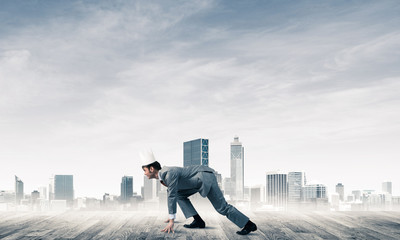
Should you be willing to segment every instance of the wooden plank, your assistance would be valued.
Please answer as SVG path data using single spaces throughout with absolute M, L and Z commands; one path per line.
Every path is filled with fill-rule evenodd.
M 380 236 L 366 229 L 361 229 L 355 222 L 351 222 L 343 221 L 340 216 L 336 213 L 312 213 L 313 218 L 314 218 L 323 225 L 321 227 L 326 231 L 331 233 L 341 239 L 381 239 L 385 236 Z M 388 238 L 391 239 L 393 238 Z
M 264 212 L 259 215 L 264 217 L 259 220 L 258 218 L 254 219 L 258 226 L 259 230 L 263 233 L 264 233 L 268 240 L 269 239 L 304 239 L 289 228 L 286 225 L 286 221 L 284 217 L 283 213 L 277 212 Z
M 39 239 L 43 240 L 52 239 L 62 240 L 81 239 L 109 239 L 113 240 L 140 239 L 186 239 L 190 240 L 205 239 L 273 239 L 378 239 L 400 239 L 400 213 L 390 212 L 300 212 L 296 213 L 280 212 L 245 212 L 258 227 L 258 231 L 252 233 L 246 236 L 240 236 L 235 233 L 240 229 L 223 216 L 213 211 L 202 211 L 202 217 L 206 222 L 206 229 L 185 229 L 182 224 L 190 223 L 193 219 L 185 219 L 180 212 L 175 225 L 175 234 L 159 232 L 166 226 L 164 222 L 166 215 L 156 211 L 141 212 L 137 211 L 129 212 L 118 212 L 114 211 L 49 213 L 20 212 L 10 213 L 1 213 L 0 222 L 0 239 Z
M 27 235 L 31 232 L 40 231 L 40 229 L 35 228 L 36 224 L 40 224 L 43 219 L 46 219 L 46 217 L 41 215 L 35 215 L 31 213 L 32 214 L 23 214 L 21 215 L 17 214 L 17 218 L 13 219 L 13 221 L 8 221 L 8 225 L 0 227 L 1 231 L 0 238 L 5 240 L 10 239 L 17 239 L 23 237 Z
M 358 231 L 366 232 L 375 237 L 379 238 L 383 237 L 388 239 L 392 238 L 393 239 L 400 239 L 400 227 L 399 229 L 400 224 L 391 222 L 390 218 L 383 215 L 379 212 L 375 213 L 372 217 L 369 213 L 368 215 L 363 212 L 362 213 L 356 212 L 352 212 L 346 213 L 342 212 L 337 214 L 336 218 L 341 219 L 341 221 L 345 222 L 349 224 L 354 223 L 358 225 L 354 228 Z

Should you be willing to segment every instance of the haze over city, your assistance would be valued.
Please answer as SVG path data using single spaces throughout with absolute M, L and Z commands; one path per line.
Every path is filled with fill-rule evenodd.
M 144 180 L 138 152 L 151 148 L 161 165 L 183 166 L 183 142 L 199 138 L 209 138 L 209 165 L 226 177 L 230 174 L 230 144 L 237 135 L 245 148 L 245 185 L 265 184 L 265 172 L 280 169 L 286 171 L 306 171 L 307 180 L 326 184 L 329 192 L 334 192 L 334 186 L 341 181 L 347 191 L 369 189 L 380 190 L 382 181 L 389 180 L 393 183 L 393 195 L 400 195 L 399 159 L 400 125 L 400 30 L 400 3 L 396 1 L 339 1 L 329 2 L 253 1 L 209 1 L 133 1 L 127 2 L 89 1 L 0 1 L 0 190 L 14 190 L 14 174 L 24 181 L 26 194 L 46 184 L 52 174 L 74 174 L 75 197 L 91 196 L 100 198 L 104 193 L 119 194 L 122 175 L 133 175 L 134 191 L 139 193 Z

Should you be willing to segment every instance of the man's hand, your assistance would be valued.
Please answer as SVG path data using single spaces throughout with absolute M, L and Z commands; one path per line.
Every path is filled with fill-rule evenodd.
M 162 230 L 160 231 L 165 232 L 169 231 L 168 232 L 169 234 L 172 230 L 173 234 L 174 232 L 173 228 L 174 224 L 174 219 L 170 219 L 164 222 L 169 222 L 167 226 Z

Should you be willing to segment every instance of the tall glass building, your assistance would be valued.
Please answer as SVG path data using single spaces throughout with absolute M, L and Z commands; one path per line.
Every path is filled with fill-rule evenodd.
M 147 176 L 144 176 L 143 191 L 143 196 L 142 196 L 145 201 L 154 199 L 159 196 L 158 195 L 158 194 L 161 188 L 160 185 L 161 187 L 160 181 L 155 179 L 148 179 Z
M 234 140 L 231 144 L 231 180 L 234 187 L 234 194 L 232 197 L 236 200 L 243 200 L 244 196 L 244 147 L 243 147 L 241 142 L 239 142 L 239 137 L 235 136 Z
M 342 183 L 338 183 L 336 186 L 336 193 L 340 194 L 339 195 L 340 201 L 344 201 L 344 185 Z
M 20 201 L 23 199 L 24 195 L 24 184 L 21 179 L 16 176 L 15 177 L 15 196 L 16 204 L 20 204 Z
M 124 176 L 123 178 L 122 176 L 121 187 L 121 202 L 126 202 L 130 200 L 130 199 L 133 195 L 133 177 L 131 176 Z
M 200 139 L 184 142 L 184 154 L 183 152 L 184 158 L 184 164 L 183 162 L 184 167 L 197 165 L 201 165 L 208 166 L 209 160 L 209 140 L 207 139 Z
M 288 175 L 288 202 L 291 203 L 298 203 L 302 201 L 303 199 L 303 189 L 306 183 L 305 173 L 303 172 L 289 172 Z
M 73 177 L 73 175 L 55 175 L 54 178 L 54 199 L 57 200 L 66 200 L 68 205 L 72 206 L 74 198 Z
M 392 194 L 392 182 L 388 181 L 386 181 L 382 183 L 382 191 L 385 192 Z
M 287 174 L 275 172 L 268 172 L 266 175 L 266 198 L 267 204 L 273 205 L 275 207 L 281 207 L 286 208 L 287 206 L 288 184 L 287 183 Z

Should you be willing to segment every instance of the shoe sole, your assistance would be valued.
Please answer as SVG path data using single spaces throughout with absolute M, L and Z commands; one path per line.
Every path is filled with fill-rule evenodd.
M 189 229 L 200 228 L 205 228 L 205 226 L 201 226 L 195 227 L 185 226 L 184 224 L 184 227 Z
M 250 230 L 248 233 L 244 234 L 239 233 L 242 231 L 240 231 L 235 232 L 239 235 L 243 235 L 241 236 L 247 235 L 252 232 L 256 231 L 257 230 L 257 226 L 256 226 L 252 229 L 250 229 Z

